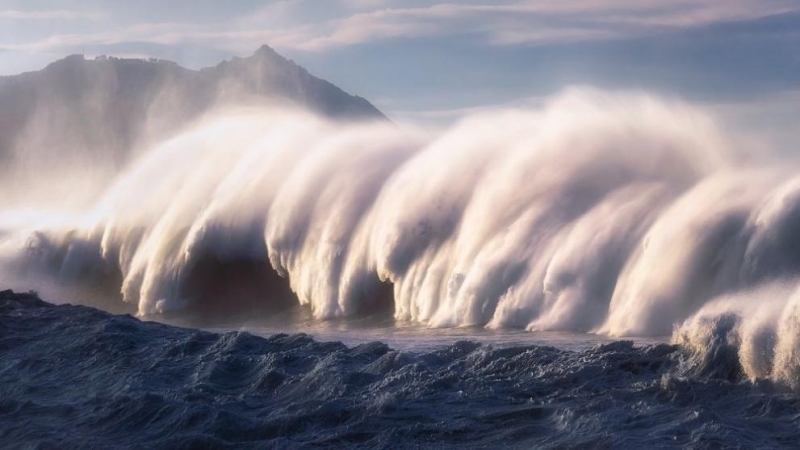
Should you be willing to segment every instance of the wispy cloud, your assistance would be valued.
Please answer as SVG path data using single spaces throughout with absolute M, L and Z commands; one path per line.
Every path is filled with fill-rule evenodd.
M 334 46 L 357 44 L 379 39 L 428 35 L 472 34 L 496 45 L 542 44 L 637 37 L 668 28 L 689 28 L 724 22 L 752 20 L 772 15 L 800 11 L 798 1 L 774 0 L 759 1 L 747 0 L 734 0 L 723 2 L 712 0 L 682 0 L 670 2 L 660 2 L 650 0 L 562 1 L 544 0 L 496 4 L 459 4 L 443 3 L 414 8 L 385 8 L 356 14 L 315 27 L 308 35 L 295 33 L 291 47 L 309 50 L 320 50 Z
M 21 20 L 83 20 L 81 19 L 96 20 L 103 17 L 102 13 L 95 12 L 60 10 L 18 10 L 8 9 L 6 10 L 0 10 L 0 19 Z
M 138 42 L 174 45 L 187 44 L 207 45 L 235 52 L 248 51 L 265 42 L 282 49 L 317 51 L 391 39 L 401 39 L 438 36 L 467 36 L 473 40 L 491 45 L 539 45 L 638 38 L 667 30 L 685 29 L 719 23 L 753 20 L 773 15 L 800 11 L 800 2 L 796 0 L 676 0 L 667 2 L 652 0 L 580 0 L 569 2 L 558 0 L 529 0 L 484 4 L 430 3 L 425 6 L 403 7 L 408 3 L 397 0 L 339 0 L 339 16 L 304 24 L 302 18 L 309 2 L 302 0 L 283 0 L 247 17 L 223 20 L 216 24 L 168 23 L 139 24 L 101 33 L 56 35 L 33 42 L 0 45 L 0 49 L 43 51 L 55 52 L 81 45 L 109 45 L 127 42 Z M 67 19 L 97 17 L 92 13 L 61 11 L 0 11 L 0 17 Z

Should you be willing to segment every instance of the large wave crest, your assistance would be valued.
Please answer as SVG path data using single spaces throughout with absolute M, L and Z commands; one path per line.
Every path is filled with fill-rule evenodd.
M 786 289 L 769 296 L 750 294 L 761 285 L 790 284 L 800 267 L 800 182 L 791 167 L 741 152 L 708 115 L 688 105 L 643 94 L 612 94 L 574 88 L 531 110 L 493 110 L 468 117 L 441 134 L 379 122 L 342 125 L 300 111 L 245 109 L 219 111 L 142 154 L 104 189 L 91 209 L 60 217 L 6 210 L 1 216 L 4 260 L 13 267 L 42 267 L 62 280 L 108 286 L 145 316 L 202 304 L 222 308 L 236 295 L 247 295 L 262 303 L 293 301 L 308 305 L 316 318 L 347 316 L 389 304 L 396 318 L 437 327 L 471 325 L 599 332 L 614 335 L 669 335 L 675 327 L 675 340 L 703 347 L 728 320 L 743 354 L 742 365 L 750 375 L 787 377 L 784 372 L 795 369 L 798 312 L 796 296 Z

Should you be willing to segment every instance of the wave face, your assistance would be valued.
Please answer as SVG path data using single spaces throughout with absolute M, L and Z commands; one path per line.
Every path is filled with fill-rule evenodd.
M 318 342 L 305 335 L 275 335 L 264 339 L 241 331 L 221 334 L 145 322 L 126 316 L 114 316 L 88 307 L 46 304 L 34 296 L 0 293 L 0 440 L 2 448 L 32 447 L 253 448 L 496 448 L 498 443 L 515 448 L 794 448 L 800 434 L 795 422 L 800 415 L 796 395 L 777 391 L 771 384 L 743 382 L 734 357 L 721 351 L 707 361 L 698 361 L 674 345 L 633 346 L 630 342 L 616 342 L 577 352 L 539 346 L 497 348 L 463 340 L 434 351 L 402 352 L 375 341 L 349 348 L 338 342 Z
M 477 325 L 545 330 L 591 331 L 613 335 L 670 335 L 683 342 L 701 342 L 712 323 L 733 315 L 742 349 L 753 344 L 773 355 L 747 369 L 753 376 L 795 377 L 796 296 L 788 292 L 755 307 L 730 299 L 768 283 L 790 284 L 800 269 L 800 180 L 790 166 L 740 152 L 708 116 L 688 105 L 647 96 L 572 89 L 534 110 L 505 110 L 473 115 L 440 135 L 376 122 L 344 125 L 295 111 L 229 110 L 211 116 L 143 154 L 100 193 L 93 209 L 58 216 L 2 211 L 5 266 L 43 269 L 62 282 L 109 287 L 142 316 L 196 307 L 224 309 L 241 297 L 266 305 L 299 302 L 321 319 L 353 315 L 389 305 L 397 320 L 413 321 L 435 327 Z M 749 317 L 748 307 L 766 311 Z

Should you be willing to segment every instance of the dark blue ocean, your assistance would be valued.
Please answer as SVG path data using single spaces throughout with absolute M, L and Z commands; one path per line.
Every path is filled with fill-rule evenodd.
M 306 334 L 279 334 L 263 337 L 245 332 L 219 333 L 142 321 L 130 316 L 114 315 L 88 307 L 48 304 L 32 294 L 0 293 L 0 448 L 165 448 L 559 448 L 797 448 L 800 437 L 800 397 L 770 382 L 745 381 L 735 355 L 723 347 L 703 360 L 691 359 L 680 347 L 666 344 L 639 345 L 625 340 L 569 350 L 540 345 L 500 345 L 463 340 L 425 350 L 396 350 L 379 341 L 354 345 L 316 340 Z

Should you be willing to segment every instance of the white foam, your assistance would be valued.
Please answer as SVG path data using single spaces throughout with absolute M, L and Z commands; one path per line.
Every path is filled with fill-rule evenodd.
M 15 235 L 40 231 L 34 247 L 56 265 L 59 278 L 90 277 L 110 267 L 123 273 L 122 296 L 144 315 L 182 308 L 191 302 L 182 289 L 198 259 L 210 256 L 224 263 L 240 260 L 267 261 L 289 281 L 301 304 L 309 305 L 317 318 L 351 315 L 372 300 L 382 281 L 393 284 L 395 317 L 435 326 L 479 325 L 547 330 L 596 331 L 611 335 L 668 335 L 678 322 L 684 342 L 700 342 L 701 319 L 721 314 L 742 314 L 742 300 L 722 300 L 764 282 L 789 279 L 800 270 L 798 181 L 785 166 L 751 158 L 745 160 L 707 115 L 687 105 L 642 94 L 611 94 L 590 90 L 568 90 L 539 109 L 492 111 L 469 117 L 438 136 L 385 123 L 339 124 L 296 111 L 240 109 L 220 111 L 146 152 L 117 176 L 91 209 L 54 225 L 32 218 L 5 227 Z M 786 296 L 767 312 L 747 316 L 738 330 L 746 370 L 754 376 L 791 377 L 796 364 L 795 341 L 784 335 L 797 327 L 796 296 Z M 773 338 L 775 358 L 755 353 Z

